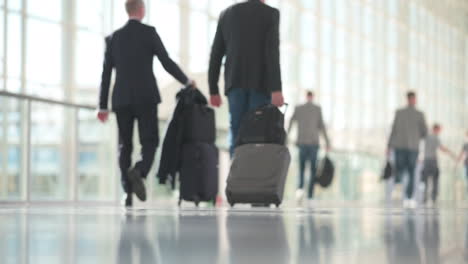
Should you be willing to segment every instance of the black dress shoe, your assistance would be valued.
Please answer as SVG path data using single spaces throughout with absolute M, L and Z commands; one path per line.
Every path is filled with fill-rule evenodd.
M 128 175 L 129 179 L 132 184 L 133 191 L 138 198 L 142 201 L 146 201 L 147 197 L 146 196 L 146 190 L 142 176 L 142 174 L 139 169 L 135 168 L 134 168 L 129 171 Z
M 124 199 L 124 201 L 125 207 L 133 207 L 133 202 L 132 195 L 133 197 L 132 193 L 128 193 L 130 194 L 125 194 Z

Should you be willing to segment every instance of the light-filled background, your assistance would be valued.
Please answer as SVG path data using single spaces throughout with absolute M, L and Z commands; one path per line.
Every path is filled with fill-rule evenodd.
M 319 199 L 348 200 L 381 200 L 384 196 L 384 185 L 378 181 L 384 158 L 384 151 L 394 110 L 404 104 L 404 95 L 410 89 L 419 93 L 419 106 L 426 114 L 429 123 L 440 122 L 444 127 L 442 141 L 459 153 L 468 124 L 468 2 L 462 0 L 270 0 L 266 3 L 281 9 L 281 42 L 283 86 L 287 101 L 293 106 L 303 101 L 305 90 L 313 89 L 323 109 L 335 151 L 331 154 L 338 166 L 338 175 L 332 189 L 318 194 Z M 116 161 L 116 137 L 115 124 L 100 125 L 95 121 L 94 112 L 35 102 L 29 105 L 22 100 L 0 96 L 0 201 L 115 201 L 120 191 Z M 0 90 L 81 104 L 96 105 L 104 48 L 104 37 L 125 23 L 124 0 L 0 0 Z M 236 0 L 147 0 L 147 17 L 145 22 L 155 26 L 174 60 L 199 83 L 200 88 L 207 94 L 207 73 L 210 49 L 219 13 Z M 462 169 L 444 157 L 442 169 L 442 200 L 462 200 L 466 188 Z M 155 61 L 155 70 L 162 92 L 161 119 L 169 118 L 175 104 L 174 95 L 180 86 Z M 297 166 L 293 160 L 286 195 L 291 198 L 296 184 Z M 224 132 L 228 127 L 228 116 L 225 104 L 218 112 L 217 126 Z M 168 195 L 168 191 L 150 182 L 153 198 Z M 224 178 L 228 161 L 223 152 L 222 169 Z M 220 133 L 220 147 L 226 146 L 226 133 Z M 292 154 L 296 156 L 295 147 L 291 146 Z

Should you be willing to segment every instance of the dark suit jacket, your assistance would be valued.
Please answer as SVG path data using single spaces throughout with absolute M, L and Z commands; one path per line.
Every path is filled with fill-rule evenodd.
M 236 88 L 253 89 L 261 92 L 268 93 L 275 91 L 281 91 L 282 87 L 281 80 L 279 45 L 279 23 L 280 15 L 278 10 L 268 6 L 257 0 L 249 0 L 249 1 L 233 5 L 224 11 L 220 17 L 211 53 L 209 72 L 209 85 L 211 94 L 219 94 L 219 90 L 218 83 L 222 61 L 224 56 L 226 56 L 225 68 L 225 76 L 226 94 L 232 88 Z
M 102 81 L 100 91 L 99 105 L 100 109 L 108 109 L 108 100 L 111 76 L 114 67 L 116 70 L 116 79 L 112 99 L 112 106 L 114 110 L 125 107 L 137 105 L 141 106 L 160 103 L 161 99 L 155 77 L 153 73 L 153 58 L 156 55 L 162 64 L 165 70 L 171 74 L 175 79 L 184 84 L 188 83 L 188 78 L 177 65 L 169 56 L 161 40 L 154 27 L 143 24 L 136 20 L 129 20 L 125 26 L 115 32 L 110 36 L 106 38 L 106 48 L 102 76 Z

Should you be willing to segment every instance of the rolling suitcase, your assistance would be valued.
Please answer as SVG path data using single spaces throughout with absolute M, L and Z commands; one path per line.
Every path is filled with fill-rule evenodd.
M 236 140 L 236 146 L 239 146 L 247 144 L 275 144 L 284 145 L 286 140 L 286 132 L 284 128 L 284 115 L 275 105 L 266 105 L 260 107 L 257 109 L 248 113 L 242 121 L 238 136 Z
M 278 207 L 282 203 L 286 179 L 291 159 L 290 152 L 286 146 L 274 144 L 250 144 L 237 147 L 233 158 L 229 176 L 227 180 L 226 194 L 229 204 L 233 206 L 238 203 L 245 203 L 267 205 L 274 204 Z
M 203 143 L 197 142 L 199 143 L 190 143 L 183 146 L 181 167 L 180 174 L 180 192 L 179 207 L 181 204 L 182 200 L 194 202 L 198 207 L 199 202 L 206 201 L 216 202 L 216 197 L 218 193 L 218 162 L 219 164 L 218 149 L 213 144 Z

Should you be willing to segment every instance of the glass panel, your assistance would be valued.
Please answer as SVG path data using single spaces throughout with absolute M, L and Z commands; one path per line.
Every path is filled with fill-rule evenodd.
M 190 7 L 194 9 L 202 11 L 207 10 L 209 1 L 207 0 L 190 0 Z M 218 0 L 216 1 L 220 1 L 222 0 Z
M 117 159 L 116 155 L 117 145 L 116 124 L 113 122 L 103 125 L 98 122 L 95 117 L 95 112 L 90 110 L 79 110 L 78 119 L 78 175 L 79 179 L 78 194 L 80 200 L 109 201 L 115 199 L 116 185 L 119 173 L 116 170 L 117 164 L 115 163 Z
M 28 81 L 41 84 L 50 85 L 57 85 L 61 83 L 62 79 L 62 44 L 62 31 L 60 25 L 55 24 L 32 19 L 28 19 L 28 23 L 27 60 L 26 68 Z M 48 52 L 44 52 L 44 47 L 47 47 Z M 47 62 L 47 67 L 44 67 L 44 62 Z
M 234 4 L 234 1 L 232 0 L 217 0 L 215 1 L 211 1 L 211 5 L 210 12 L 212 15 L 217 17 L 221 12 L 233 4 Z
M 50 20 L 58 21 L 61 20 L 62 10 L 62 0 L 28 0 L 28 6 L 27 4 L 28 14 L 32 15 L 36 17 L 44 18 Z M 17 0 L 15 1 L 19 1 L 21 0 Z M 93 8 L 89 9 L 92 10 Z
M 7 4 L 8 4 L 8 8 L 9 10 L 20 11 L 22 8 L 22 2 L 24 1 L 18 0 L 9 0 Z
M 301 0 L 302 7 L 308 9 L 316 10 L 317 6 L 317 2 L 319 1 L 315 0 Z
M 335 12 L 335 0 L 327 0 L 325 1 L 321 1 L 321 16 L 331 19 L 334 18 Z
M 104 29 L 104 19 L 107 17 L 105 11 L 105 2 L 107 1 L 101 0 L 80 0 L 76 2 L 76 11 L 77 9 L 76 16 L 76 22 L 78 26 L 85 27 L 95 32 L 102 32 Z M 118 4 L 116 5 L 123 9 L 123 4 Z
M 317 40 L 318 36 L 317 29 L 317 18 L 313 13 L 307 12 L 308 13 L 303 13 L 301 17 L 301 26 L 300 24 L 301 32 L 300 36 L 301 40 L 301 45 L 306 48 L 310 48 L 315 49 L 317 48 Z
M 190 35 L 190 65 L 189 67 L 191 72 L 198 73 L 203 72 L 207 70 L 209 53 L 208 28 L 208 17 L 204 13 L 198 12 L 192 12 L 190 19 L 190 28 L 191 26 Z
M 306 89 L 310 89 L 317 90 L 318 78 L 318 74 L 316 66 L 317 56 L 315 53 L 311 52 L 306 52 L 300 57 L 301 59 L 300 76 L 300 84 L 302 88 Z
M 4 27 L 4 10 L 0 9 L 0 90 L 3 90 L 4 88 L 3 84 L 4 72 L 4 62 L 5 58 L 4 55 L 5 39 L 4 32 L 5 34 Z M 3 2 L 1 2 L 2 4 L 3 6 Z
M 69 110 L 63 107 L 41 103 L 33 103 L 31 115 L 31 151 L 30 155 L 31 163 L 31 176 L 32 182 L 31 197 L 35 200 L 63 200 L 67 198 L 69 185 L 67 180 L 69 175 L 69 159 L 67 158 L 73 150 L 74 145 L 72 139 L 69 135 L 72 133 L 70 124 L 66 124 L 66 120 L 73 120 Z
M 22 110 L 24 106 L 19 100 L 3 97 L 0 96 L 0 200 L 20 200 L 24 195 L 23 190 L 24 178 L 22 172 L 22 121 L 21 116 L 23 112 Z
M 9 78 L 15 78 L 20 79 L 21 75 L 21 47 L 22 42 L 21 37 L 22 24 L 20 15 L 11 12 L 8 16 L 8 34 L 7 38 L 8 46 L 7 54 L 8 52 L 7 65 L 7 73 Z M 8 86 L 6 90 L 11 90 Z
M 340 24 L 344 25 L 348 25 L 348 18 L 349 12 L 350 10 L 348 8 L 349 1 L 347 0 L 336 0 L 336 21 Z
M 86 31 L 77 31 L 76 57 L 75 76 L 76 84 L 79 89 L 88 89 L 97 92 L 96 85 L 100 83 L 102 68 L 102 63 L 104 51 L 104 38 L 100 35 Z
M 128 20 L 128 16 L 125 9 L 124 1 L 114 1 L 114 6 L 113 4 L 114 9 L 113 14 L 113 28 L 114 30 L 119 28 L 123 26 L 127 21 Z
M 150 23 L 155 27 L 171 57 L 174 61 L 178 62 L 180 47 L 180 7 L 177 3 L 177 1 L 167 0 L 162 1 L 158 1 L 156 6 L 155 4 L 151 5 L 151 19 Z M 157 60 L 155 60 L 155 71 L 161 88 L 162 88 L 169 83 L 173 83 L 174 79 L 169 75 L 165 71 Z M 171 23 L 167 23 L 167 21 L 171 21 Z
M 322 52 L 328 55 L 329 55 L 333 54 L 334 50 L 334 39 L 333 41 L 334 34 L 334 29 L 331 23 L 325 22 L 323 24 L 322 22 L 321 35 L 321 48 Z

